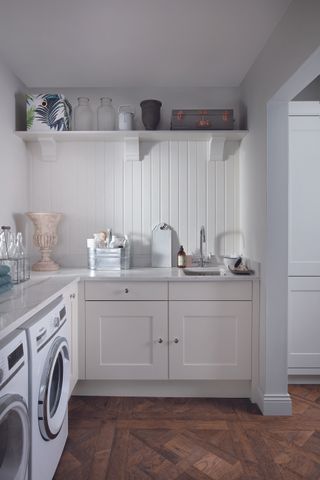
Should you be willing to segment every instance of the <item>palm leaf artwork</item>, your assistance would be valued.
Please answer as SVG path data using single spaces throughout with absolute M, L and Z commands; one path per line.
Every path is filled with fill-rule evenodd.
M 26 95 L 26 102 L 27 106 L 26 115 L 26 122 L 27 130 L 31 129 L 34 120 L 35 114 L 35 109 L 33 105 L 33 96 L 29 95 Z
M 30 107 L 28 108 L 27 109 L 26 122 L 27 130 L 31 129 L 34 119 L 35 115 L 35 111 L 34 107 Z
M 69 130 L 70 121 L 69 120 L 69 115 L 66 109 L 66 101 L 62 95 L 54 94 L 48 94 L 44 95 L 41 95 L 41 102 L 35 109 L 35 118 L 42 123 L 49 126 L 51 129 L 60 131 L 63 130 Z

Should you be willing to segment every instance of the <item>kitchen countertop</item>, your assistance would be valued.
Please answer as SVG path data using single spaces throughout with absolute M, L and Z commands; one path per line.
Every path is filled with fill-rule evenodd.
M 64 288 L 73 283 L 79 281 L 79 277 L 74 273 L 72 277 L 68 276 L 48 276 L 48 271 L 45 276 L 35 278 L 15 286 L 9 291 L 0 295 L 0 340 L 20 326 L 33 315 L 38 312 L 63 292 Z
M 259 279 L 258 273 L 251 275 L 235 275 L 228 271 L 227 270 L 225 275 L 209 276 L 189 276 L 185 275 L 182 269 L 176 268 L 150 268 L 133 268 L 128 270 L 114 271 L 96 271 L 83 268 L 62 268 L 58 271 L 51 274 L 55 277 L 77 276 L 84 281 L 149 281 L 154 282 L 158 281 L 179 282 L 199 282 L 250 281 Z M 32 278 L 41 278 L 45 274 L 38 272 L 32 272 Z M 222 270 L 226 268 L 221 265 Z
M 135 281 L 154 282 L 158 281 L 177 282 L 204 282 L 257 281 L 259 278 L 258 274 L 250 275 L 234 275 L 227 270 L 225 275 L 211 276 L 188 276 L 183 273 L 182 269 L 176 268 L 149 268 L 133 268 L 129 270 L 115 271 L 95 271 L 84 268 L 62 268 L 56 272 L 32 272 L 31 280 L 14 286 L 10 291 L 0 295 L 0 340 L 20 326 L 33 315 L 43 308 L 63 292 L 64 288 L 70 285 L 74 282 L 83 281 Z

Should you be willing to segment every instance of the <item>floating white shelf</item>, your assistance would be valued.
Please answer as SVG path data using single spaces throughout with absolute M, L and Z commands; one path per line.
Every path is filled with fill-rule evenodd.
M 207 142 L 209 147 L 208 156 L 210 161 L 219 161 L 223 160 L 224 144 L 226 140 L 239 142 L 247 135 L 248 131 L 244 130 L 208 130 L 204 131 L 190 130 L 177 131 L 167 130 L 158 130 L 156 131 L 79 131 L 57 132 L 41 132 L 19 131 L 15 132 L 17 136 L 26 142 L 39 142 L 41 147 L 43 159 L 47 161 L 54 161 L 56 154 L 56 143 L 63 142 L 79 142 L 100 141 L 104 142 L 113 141 L 121 141 L 125 142 L 125 156 L 126 160 L 140 160 L 139 147 L 139 141 L 146 141 L 154 142 L 167 141 L 202 141 Z

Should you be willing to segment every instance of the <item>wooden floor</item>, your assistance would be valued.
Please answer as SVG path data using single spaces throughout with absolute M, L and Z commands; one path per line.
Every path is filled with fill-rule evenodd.
M 54 480 L 121 480 L 125 479 L 136 480 L 192 480 L 216 480 L 253 479 L 282 480 L 320 479 L 320 386 L 290 386 L 294 413 L 292 417 L 263 417 L 248 400 L 214 399 L 112 398 L 108 397 L 73 397 L 70 403 L 69 437 Z

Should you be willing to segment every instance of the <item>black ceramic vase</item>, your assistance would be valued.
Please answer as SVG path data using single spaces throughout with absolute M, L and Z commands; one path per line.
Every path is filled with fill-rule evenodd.
M 144 126 L 146 130 L 155 130 L 159 124 L 160 118 L 160 111 L 162 104 L 159 100 L 150 99 L 148 100 L 143 100 L 140 104 L 142 111 L 142 121 Z

